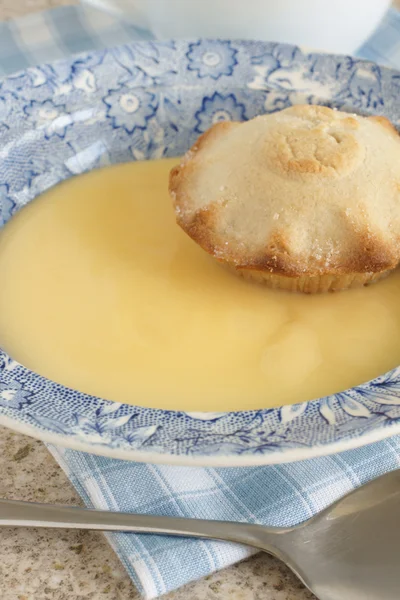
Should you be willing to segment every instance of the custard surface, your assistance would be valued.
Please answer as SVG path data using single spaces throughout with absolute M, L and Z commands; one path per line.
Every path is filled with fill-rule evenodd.
M 80 176 L 55 187 L 20 211 L 0 232 L 0 346 L 25 366 L 68 387 L 116 401 L 150 407 L 191 411 L 220 411 L 265 408 L 313 399 L 358 385 L 400 364 L 400 271 L 370 287 L 333 294 L 308 296 L 275 291 L 241 279 L 218 265 L 177 226 L 168 191 L 168 174 L 176 159 L 119 165 Z

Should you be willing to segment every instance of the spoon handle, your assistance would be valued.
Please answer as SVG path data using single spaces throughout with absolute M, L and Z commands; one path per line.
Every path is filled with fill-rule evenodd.
M 268 537 L 268 544 L 273 552 L 274 546 L 273 539 L 286 531 L 279 528 L 273 528 L 269 529 L 256 525 L 241 523 L 146 515 L 88 509 L 68 506 L 7 500 L 0 500 L 0 526 L 25 527 L 65 528 L 110 531 L 131 532 L 145 534 L 151 533 L 155 534 L 216 539 L 240 543 L 258 548 L 264 548 Z

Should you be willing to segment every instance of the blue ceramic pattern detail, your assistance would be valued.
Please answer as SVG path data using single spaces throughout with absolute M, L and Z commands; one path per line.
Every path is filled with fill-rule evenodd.
M 189 50 L 187 54 L 188 62 L 188 69 L 197 72 L 197 77 L 202 78 L 210 77 L 215 80 L 219 79 L 223 75 L 232 75 L 237 62 L 236 57 L 237 51 L 229 41 L 211 40 L 201 40 L 189 45 Z
M 380 113 L 400 125 L 400 74 L 354 58 L 304 53 L 292 46 L 269 43 L 201 40 L 188 42 L 139 42 L 106 51 L 89 53 L 73 59 L 33 68 L 0 81 L 0 227 L 17 210 L 49 187 L 73 175 L 116 162 L 180 155 L 214 122 L 229 119 L 241 120 L 299 103 L 318 103 L 367 114 Z M 225 464 L 245 464 L 249 457 L 261 464 L 293 457 L 293 451 L 314 457 L 347 441 L 357 445 L 400 431 L 400 367 L 366 384 L 329 397 L 282 408 L 226 413 L 190 413 L 158 410 L 118 404 L 65 388 L 30 371 L 0 351 L 0 420 L 45 439 L 52 435 L 54 441 L 117 457 L 145 459 L 150 451 L 153 459 L 174 456 L 186 460 L 197 457 L 210 464 L 220 457 L 226 458 Z
M 12 105 L 13 95 L 8 92 L 1 93 L 1 88 L 0 91 L 0 132 L 5 129 L 9 129 L 8 121 L 12 110 Z
M 0 184 L 0 227 L 4 225 L 11 217 L 16 206 L 16 204 L 11 198 L 8 194 L 8 186 L 4 184 Z
M 107 116 L 112 119 L 113 128 L 124 128 L 128 134 L 132 134 L 136 129 L 145 129 L 149 120 L 155 115 L 157 104 L 155 95 L 140 88 L 130 88 L 125 85 L 115 90 L 111 91 L 103 101 L 107 106 Z
M 31 121 L 37 129 L 43 129 L 45 138 L 48 139 L 54 135 L 64 139 L 67 127 L 72 124 L 72 120 L 65 110 L 65 105 L 61 104 L 57 105 L 53 99 L 40 102 L 33 100 L 28 104 L 24 106 L 24 113 Z
M 195 130 L 199 133 L 203 133 L 214 124 L 225 121 L 242 121 L 246 119 L 245 105 L 237 101 L 234 94 L 223 95 L 217 92 L 216 92 L 210 97 L 205 97 L 202 102 L 201 109 L 196 112 L 195 115 L 197 122 Z
M 29 404 L 32 393 L 24 388 L 20 382 L 15 381 L 9 384 L 0 383 L 0 406 L 7 408 L 11 408 L 21 410 L 24 406 Z

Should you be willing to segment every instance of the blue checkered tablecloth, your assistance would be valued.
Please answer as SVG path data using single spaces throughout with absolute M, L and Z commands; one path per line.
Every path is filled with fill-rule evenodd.
M 114 460 L 52 446 L 48 448 L 67 474 L 87 506 L 122 511 L 250 522 L 279 526 L 293 525 L 307 519 L 350 490 L 383 473 L 400 467 L 400 436 L 365 447 L 337 455 L 292 464 L 257 468 L 186 468 L 140 464 Z M 151 37 L 150 33 L 96 10 L 82 7 L 63 7 L 7 23 L 0 23 L 0 74 L 6 74 L 43 62 L 53 61 L 79 52 Z M 249 548 L 228 543 L 119 533 L 106 535 L 136 585 L 146 598 L 153 598 L 247 557 L 254 552 Z M 358 54 L 371 60 L 394 67 L 400 68 L 400 14 L 393 10 L 388 13 L 381 26 Z
M 115 18 L 102 11 L 87 6 L 65 6 L 42 12 L 37 12 L 15 20 L 6 22 L 0 22 L 0 76 L 12 73 L 19 70 L 42 63 L 65 58 L 74 54 L 95 49 L 101 49 L 139 39 L 153 39 L 151 33 Z

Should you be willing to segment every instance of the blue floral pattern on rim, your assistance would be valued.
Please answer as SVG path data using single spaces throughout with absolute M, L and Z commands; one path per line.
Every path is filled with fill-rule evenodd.
M 201 40 L 189 45 L 189 51 L 187 52 L 188 64 L 188 70 L 197 72 L 197 76 L 201 78 L 209 77 L 216 80 L 224 75 L 231 76 L 237 63 L 236 57 L 237 51 L 229 41 L 213 40 Z
M 148 121 L 156 113 L 156 99 L 155 95 L 139 88 L 132 89 L 122 86 L 121 88 L 111 91 L 104 100 L 105 104 L 108 106 L 107 115 L 112 121 L 114 128 L 124 128 L 127 133 L 131 134 L 136 129 L 145 129 Z
M 196 40 L 173 42 L 139 42 L 106 51 L 89 53 L 73 59 L 33 68 L 0 81 L 0 227 L 25 204 L 52 185 L 69 177 L 97 167 L 133 159 L 138 160 L 181 155 L 213 122 L 229 119 L 239 120 L 302 102 L 323 104 L 352 111 L 384 114 L 400 127 L 400 73 L 349 57 L 304 53 L 292 46 L 270 43 Z M 189 464 L 237 465 L 274 463 L 316 456 L 372 442 L 400 431 L 400 367 L 372 381 L 336 395 L 291 406 L 251 411 L 220 413 L 188 413 L 150 409 L 134 406 L 114 403 L 65 388 L 30 371 L 0 350 L 0 423 L 48 441 L 117 458 Z
M 66 114 L 64 105 L 58 105 L 52 100 L 47 100 L 40 102 L 33 100 L 23 108 L 26 116 L 28 116 L 37 128 L 42 128 L 47 139 L 54 135 L 64 138 L 66 132 L 66 128 L 72 123 L 71 117 Z
M 32 393 L 24 388 L 20 382 L 16 381 L 9 384 L 0 383 L 0 406 L 8 408 L 12 408 L 20 410 L 25 405 L 29 404 Z
M 203 133 L 215 123 L 226 121 L 242 121 L 246 119 L 245 107 L 243 103 L 238 102 L 233 94 L 223 95 L 217 92 L 216 92 L 210 97 L 205 97 L 202 102 L 201 108 L 195 113 L 197 124 L 195 130 L 199 133 Z

